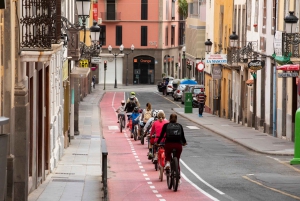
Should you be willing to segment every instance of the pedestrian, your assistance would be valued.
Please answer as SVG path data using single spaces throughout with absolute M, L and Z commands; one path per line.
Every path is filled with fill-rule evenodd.
M 199 107 L 199 117 L 203 117 L 203 113 L 204 107 L 206 100 L 206 96 L 204 90 L 204 88 L 202 88 L 199 94 L 196 95 Z
M 95 74 L 92 78 L 93 89 L 94 88 L 95 90 L 95 84 L 96 80 L 94 79 L 96 79 L 96 75 Z
M 156 145 L 160 143 L 164 137 L 165 139 L 165 158 L 166 162 L 165 169 L 170 169 L 170 164 L 171 154 L 173 149 L 176 149 L 176 156 L 178 160 L 178 168 L 180 173 L 180 167 L 179 162 L 182 151 L 182 146 L 183 146 L 187 145 L 185 137 L 183 128 L 181 124 L 177 123 L 177 115 L 173 113 L 173 114 L 170 115 L 169 121 L 170 122 L 163 125 L 160 135 L 157 141 Z M 181 180 L 179 180 L 179 185 L 181 182 Z

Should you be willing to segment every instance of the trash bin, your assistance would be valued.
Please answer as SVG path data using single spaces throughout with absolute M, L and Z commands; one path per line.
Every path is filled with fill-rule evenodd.
M 8 135 L 6 134 L 0 134 L 0 182 L 0 200 L 5 200 L 5 196 L 6 194 L 5 190 L 6 185 L 6 181 L 7 163 L 7 155 L 8 139 Z
M 192 93 L 188 92 L 186 92 L 185 95 L 185 104 L 184 113 L 193 113 L 192 100 L 193 100 Z

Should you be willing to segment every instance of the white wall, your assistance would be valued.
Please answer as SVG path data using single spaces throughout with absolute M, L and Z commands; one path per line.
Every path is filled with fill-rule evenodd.
M 104 75 L 106 72 L 106 79 L 105 83 L 108 84 L 114 84 L 115 82 L 115 68 L 117 72 L 117 84 L 123 84 L 122 79 L 123 81 L 123 75 L 124 77 L 126 76 L 126 72 L 123 72 L 123 62 L 124 56 L 122 55 L 117 56 L 116 59 L 116 66 L 115 63 L 115 58 L 108 55 L 103 55 L 102 53 L 102 60 L 100 64 L 99 65 L 99 76 L 98 74 L 99 80 L 99 84 L 104 84 Z M 107 62 L 107 70 L 105 73 L 104 68 L 104 63 L 105 59 Z M 133 77 L 131 76 L 128 73 L 128 77 Z

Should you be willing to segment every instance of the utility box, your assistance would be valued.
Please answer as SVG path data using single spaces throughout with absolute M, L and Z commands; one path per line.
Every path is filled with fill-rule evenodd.
M 193 113 L 192 101 L 193 101 L 192 93 L 188 92 L 186 92 L 185 95 L 185 102 L 184 102 L 185 104 L 184 113 Z

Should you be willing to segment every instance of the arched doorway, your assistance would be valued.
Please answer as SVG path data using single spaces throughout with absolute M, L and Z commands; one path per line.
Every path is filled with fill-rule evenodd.
M 133 78 L 133 84 L 154 84 L 155 76 L 155 67 L 154 69 L 155 64 L 155 60 L 153 57 L 149 56 L 136 56 L 138 57 L 134 57 L 134 61 Z

